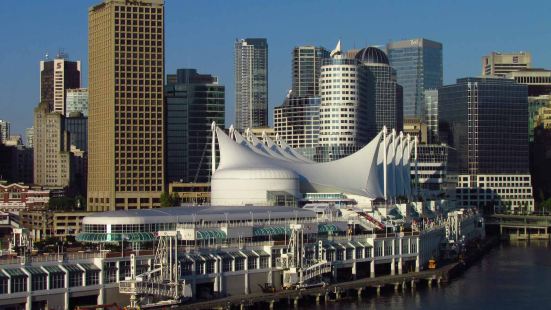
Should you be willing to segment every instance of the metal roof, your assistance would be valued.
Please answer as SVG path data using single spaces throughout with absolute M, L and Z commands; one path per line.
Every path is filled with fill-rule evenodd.
M 70 272 L 82 272 L 84 271 L 77 266 L 79 265 L 73 264 L 67 264 L 62 266 Z
M 156 240 L 156 236 L 150 232 L 143 232 L 121 233 L 97 233 L 81 232 L 76 236 L 76 240 L 80 242 L 96 243 L 111 242 L 120 242 L 123 238 L 125 242 L 150 242 Z
M 12 268 L 8 269 L 4 269 L 5 272 L 11 277 L 15 277 L 22 276 L 27 277 L 27 276 L 23 271 L 21 268 Z
M 196 231 L 196 239 L 198 240 L 217 239 L 226 239 L 226 234 L 224 231 L 220 230 L 203 230 L 201 231 Z
M 79 265 L 87 271 L 100 271 L 101 269 L 94 264 L 90 263 L 80 263 Z
M 37 267 L 33 267 L 27 266 L 29 267 L 24 267 L 26 271 L 27 271 L 32 275 L 47 275 L 47 272 L 42 269 L 43 268 Z
M 55 265 L 46 265 L 48 266 L 43 266 L 50 274 L 57 273 L 65 273 L 59 266 Z
M 86 216 L 83 220 L 83 225 L 100 224 L 147 224 L 189 222 L 195 219 L 198 223 L 200 220 L 209 221 L 240 220 L 253 218 L 256 219 L 267 219 L 305 217 L 310 217 L 315 218 L 316 214 L 312 211 L 289 207 L 249 206 L 225 206 L 215 207 L 196 206 L 192 207 L 177 207 L 150 209 L 123 210 L 103 212 Z

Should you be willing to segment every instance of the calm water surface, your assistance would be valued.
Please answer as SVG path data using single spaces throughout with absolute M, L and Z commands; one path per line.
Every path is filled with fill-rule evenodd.
M 465 272 L 462 276 L 439 288 L 435 286 L 431 288 L 420 287 L 413 291 L 409 288 L 396 294 L 392 289 L 378 297 L 371 293 L 360 300 L 347 300 L 336 303 L 329 303 L 316 306 L 300 307 L 306 309 L 332 309 L 336 310 L 375 309 L 469 309 L 551 309 L 551 248 L 548 242 L 530 242 L 503 244 L 495 248 L 480 261 Z

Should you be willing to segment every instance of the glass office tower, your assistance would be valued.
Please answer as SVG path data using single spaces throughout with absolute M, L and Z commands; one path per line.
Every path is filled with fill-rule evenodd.
M 387 45 L 387 51 L 391 67 L 395 69 L 397 73 L 397 83 L 403 87 L 404 109 L 404 117 L 417 117 L 426 120 L 424 104 L 424 91 L 428 89 L 435 89 L 443 85 L 443 67 L 442 44 L 438 42 L 433 41 L 422 38 L 392 42 Z
M 380 49 L 373 47 L 370 47 L 359 50 L 355 57 L 364 66 L 368 73 L 368 79 L 372 81 L 370 84 L 374 84 L 375 100 L 375 126 L 371 125 L 370 128 L 371 131 L 369 140 L 373 137 L 385 126 L 390 130 L 394 129 L 399 132 L 403 129 L 403 90 L 401 86 L 397 84 L 396 71 L 390 65 L 386 54 Z M 373 113 L 373 111 L 368 111 L 368 113 Z
M 527 86 L 508 79 L 480 78 L 465 78 L 457 80 L 456 84 L 443 86 L 438 92 L 440 138 L 450 146 L 457 150 L 455 158 L 451 158 L 450 167 L 457 173 L 474 175 L 479 174 L 528 173 L 528 107 L 527 100 L 528 90 Z
M 166 109 L 167 113 L 166 120 L 166 146 L 167 150 L 166 161 L 166 168 L 167 182 L 177 181 L 200 183 L 209 182 L 211 173 L 211 125 L 213 121 L 219 126 L 224 128 L 225 110 L 225 89 L 223 85 L 219 85 L 217 78 L 211 75 L 200 74 L 194 69 L 178 69 L 176 75 L 168 75 L 165 90 Z

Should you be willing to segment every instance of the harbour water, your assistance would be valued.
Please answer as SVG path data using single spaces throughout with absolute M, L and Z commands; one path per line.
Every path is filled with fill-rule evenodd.
M 546 241 L 534 241 L 503 244 L 495 248 L 469 269 L 462 275 L 451 282 L 440 287 L 433 286 L 432 288 L 420 287 L 412 291 L 409 287 L 404 291 L 395 292 L 391 290 L 384 292 L 378 298 L 373 292 L 359 300 L 353 299 L 332 303 L 303 307 L 307 309 L 330 309 L 339 310 L 370 309 L 421 309 L 425 310 L 436 309 L 532 309 L 551 309 L 551 245 Z

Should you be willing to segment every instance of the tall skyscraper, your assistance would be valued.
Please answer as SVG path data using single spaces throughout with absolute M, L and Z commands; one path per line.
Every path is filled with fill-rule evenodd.
M 526 207 L 530 209 L 534 208 L 528 162 L 528 111 L 527 102 L 528 88 L 509 79 L 491 78 L 464 78 L 457 80 L 456 84 L 444 86 L 438 90 L 439 115 L 441 138 L 453 148 L 449 155 L 449 163 L 450 171 L 458 176 L 458 196 L 461 204 L 479 206 L 492 203 L 513 208 Z
M 34 115 L 34 142 L 33 152 L 34 158 L 33 163 L 34 171 L 34 183 L 38 185 L 52 187 L 66 187 L 70 185 L 70 159 L 68 135 L 64 127 L 63 116 L 58 112 L 50 112 L 47 102 L 42 102 L 35 108 Z
M 336 48 L 331 53 L 331 58 L 325 60 L 321 70 L 320 84 L 321 96 L 319 145 L 325 148 L 324 152 L 330 155 L 329 161 L 349 155 L 367 143 L 375 125 L 375 107 L 374 84 L 369 82 L 367 69 L 356 59 L 346 56 L 341 50 L 341 44 L 339 40 Z
M 40 61 L 40 101 L 46 103 L 49 111 L 52 112 L 57 112 L 65 116 L 66 108 L 66 94 L 68 89 L 79 88 L 81 84 L 81 80 L 80 73 L 81 69 L 80 65 L 80 61 L 69 61 L 66 54 L 60 52 L 54 60 L 48 60 Z
M 318 143 L 320 105 L 321 101 L 320 97 L 296 97 L 291 95 L 287 97 L 282 105 L 274 108 L 274 128 L 276 133 L 293 148 L 297 149 L 312 148 L 316 147 Z
M 310 97 L 319 96 L 319 80 L 322 62 L 325 59 L 329 58 L 329 51 L 322 47 L 320 47 L 305 45 L 307 46 L 298 46 L 293 49 L 292 68 L 292 95 L 295 97 Z
M 235 68 L 236 114 L 236 129 L 243 130 L 247 128 L 264 127 L 268 127 L 268 46 L 266 38 L 249 38 L 236 41 L 234 54 L 235 58 Z
M 531 68 L 531 55 L 529 52 L 507 53 L 493 52 L 488 55 L 482 57 L 482 77 L 505 77 L 509 72 L 517 71 L 522 69 Z
M 88 88 L 80 88 L 76 89 L 67 89 L 66 106 L 66 111 L 65 115 L 69 115 L 74 112 L 78 112 L 83 114 L 83 116 L 88 117 Z
M 92 211 L 160 207 L 160 196 L 164 189 L 164 105 L 163 92 L 164 70 L 164 0 L 106 0 L 89 9 L 89 113 L 88 210 Z
M 0 120 L 0 143 L 4 143 L 9 139 L 10 135 L 10 126 L 11 128 L 10 122 L 4 120 Z
M 424 95 L 426 113 L 426 122 L 428 129 L 428 143 L 432 144 L 438 142 L 438 97 L 438 90 L 434 89 L 428 89 L 430 90 L 425 90 Z
M 199 183 L 210 182 L 211 170 L 211 143 L 212 137 L 211 124 L 214 120 L 218 126 L 224 127 L 225 115 L 225 87 L 219 84 L 216 76 L 200 74 L 194 69 L 178 69 L 176 74 L 167 76 L 168 83 L 165 88 L 166 112 L 167 116 L 166 123 L 166 147 L 167 151 L 166 162 L 166 174 L 167 182 L 179 181 Z
M 387 44 L 387 51 L 390 64 L 397 72 L 397 83 L 403 87 L 403 96 L 404 116 L 412 116 L 421 118 L 424 122 L 426 120 L 423 95 L 426 89 L 435 89 L 443 85 L 443 61 L 442 50 L 443 48 L 441 43 L 421 38 L 391 42 Z
M 389 129 L 395 129 L 399 132 L 403 127 L 403 90 L 401 86 L 397 84 L 396 76 L 396 72 L 390 65 L 386 54 L 380 49 L 373 47 L 368 47 L 358 51 L 355 56 L 366 69 L 368 73 L 368 79 L 373 80 L 375 85 L 374 89 L 375 93 L 375 123 L 374 131 L 370 133 L 371 138 L 385 126 Z

